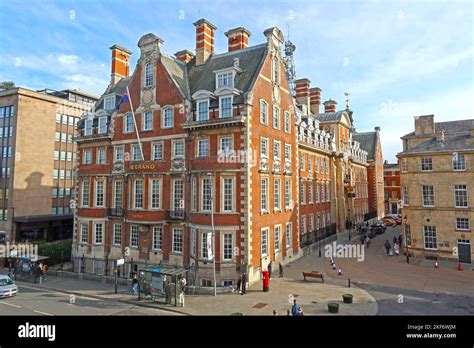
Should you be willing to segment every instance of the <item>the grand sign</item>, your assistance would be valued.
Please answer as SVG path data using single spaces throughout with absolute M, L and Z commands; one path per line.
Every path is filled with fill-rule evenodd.
M 129 169 L 132 171 L 150 171 L 155 170 L 156 166 L 155 163 L 140 163 L 136 164 L 130 164 Z

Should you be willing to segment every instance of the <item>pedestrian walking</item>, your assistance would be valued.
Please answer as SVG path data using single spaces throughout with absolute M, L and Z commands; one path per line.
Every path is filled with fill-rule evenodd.
M 398 243 L 401 248 L 402 246 L 402 240 L 403 242 L 402 234 L 399 234 L 398 239 Z
M 300 310 L 301 308 L 299 304 L 298 305 L 295 298 L 294 301 L 294 302 L 291 309 L 291 315 L 294 316 L 299 316 Z
M 37 281 L 39 274 L 40 270 L 39 272 L 39 267 L 37 263 L 34 263 L 32 270 L 33 272 L 34 279 L 34 283 L 37 283 Z
M 240 293 L 241 291 L 242 277 L 243 276 L 239 275 L 237 281 L 237 293 Z
M 390 244 L 388 240 L 387 239 L 384 245 L 386 250 L 386 254 L 389 255 L 390 248 Z
M 46 279 L 46 276 L 47 266 L 44 262 L 42 265 L 42 274 L 44 279 Z
M 278 314 L 276 310 L 274 309 L 272 313 L 273 313 L 273 316 L 278 316 Z
M 281 262 L 279 262 L 279 277 L 283 277 L 283 275 L 284 271 L 283 266 Z
M 393 250 L 394 248 L 395 255 L 399 255 L 399 247 L 398 243 L 394 243 Z
M 364 244 L 366 239 L 364 235 L 361 235 L 360 238 L 360 242 L 363 246 Z
M 369 248 L 370 244 L 370 238 L 367 236 L 366 235 L 365 241 L 366 247 Z
M 269 275 L 269 279 L 271 279 L 272 269 L 272 261 L 270 261 L 267 267 L 268 273 Z
M 241 295 L 242 294 L 243 296 L 246 292 L 246 287 L 247 277 L 245 272 L 243 272 L 242 275 L 241 279 L 242 283 L 241 285 L 242 289 Z
M 131 290 L 132 294 L 137 294 L 138 292 L 138 279 L 136 274 L 135 274 L 132 279 L 132 288 Z
M 398 239 L 395 235 L 393 238 L 393 244 L 398 243 Z
M 291 316 L 291 312 L 288 308 L 287 312 L 287 316 Z

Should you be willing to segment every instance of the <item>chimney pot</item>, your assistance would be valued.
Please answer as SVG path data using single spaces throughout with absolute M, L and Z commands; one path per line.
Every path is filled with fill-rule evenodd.
M 218 28 L 205 19 L 200 19 L 193 24 L 196 29 L 196 65 L 200 65 L 204 64 L 207 60 L 214 52 L 214 32 Z
M 318 87 L 313 87 L 315 88 L 310 88 L 309 92 L 310 94 L 310 109 L 312 114 L 314 114 L 318 115 L 320 110 L 321 98 L 321 89 Z
M 116 44 L 110 47 L 112 52 L 111 73 L 111 85 L 115 85 L 121 79 L 129 76 L 130 68 L 130 59 L 131 51 Z
M 182 50 L 175 53 L 176 59 L 181 61 L 185 63 L 187 63 L 193 59 L 194 58 L 194 54 L 191 51 L 187 50 Z
M 442 131 L 437 131 L 436 134 L 436 139 L 439 141 L 444 141 L 444 130 L 440 130 Z
M 325 108 L 325 113 L 336 112 L 336 108 L 337 102 L 331 99 L 328 100 L 323 103 Z
M 310 106 L 310 85 L 311 81 L 310 80 L 306 78 L 302 78 L 295 81 L 296 98 L 297 102 L 303 105 L 306 105 L 309 114 Z
M 378 126 L 377 126 L 373 129 L 377 132 L 380 132 L 381 130 L 382 129 Z
M 248 47 L 248 39 L 252 34 L 250 31 L 243 27 L 238 27 L 225 32 L 225 34 L 228 38 L 228 50 L 229 52 L 239 50 Z

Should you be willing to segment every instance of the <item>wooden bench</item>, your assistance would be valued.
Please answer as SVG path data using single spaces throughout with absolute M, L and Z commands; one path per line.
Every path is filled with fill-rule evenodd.
M 309 272 L 302 272 L 303 274 L 304 279 L 306 282 L 306 277 L 309 277 L 318 278 L 322 280 L 322 283 L 324 283 L 324 277 L 322 273 L 316 271 L 313 271 Z

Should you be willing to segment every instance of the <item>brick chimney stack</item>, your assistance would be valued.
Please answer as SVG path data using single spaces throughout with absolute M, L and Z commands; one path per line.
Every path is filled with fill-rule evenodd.
M 248 30 L 247 29 L 242 27 L 238 27 L 230 30 L 225 33 L 225 34 L 228 38 L 228 51 L 230 52 L 242 49 L 248 47 L 248 40 L 252 33 Z
M 336 112 L 336 108 L 337 102 L 331 99 L 328 99 L 330 100 L 324 102 L 325 113 Z
M 306 105 L 306 107 L 309 113 L 310 107 L 310 85 L 311 81 L 306 78 L 302 78 L 304 79 L 299 79 L 295 81 L 296 93 L 296 99 L 299 104 Z
M 187 63 L 193 59 L 194 58 L 194 54 L 188 50 L 183 50 L 176 52 L 175 55 L 177 59 L 185 63 Z
M 111 67 L 111 85 L 115 85 L 121 78 L 128 77 L 130 72 L 130 61 L 131 51 L 121 46 L 117 45 L 114 45 L 110 48 L 112 52 Z
M 218 28 L 205 19 L 201 19 L 194 23 L 196 30 L 196 65 L 201 65 L 205 63 L 211 54 L 212 55 L 214 52 L 214 31 Z
M 310 109 L 312 114 L 318 115 L 320 111 L 321 97 L 321 89 L 318 87 L 313 87 L 315 88 L 310 88 L 309 92 L 310 94 Z

